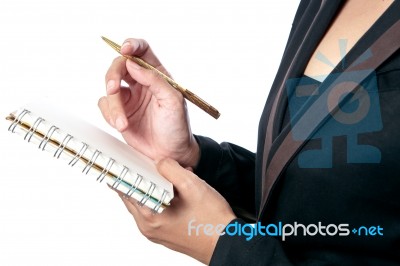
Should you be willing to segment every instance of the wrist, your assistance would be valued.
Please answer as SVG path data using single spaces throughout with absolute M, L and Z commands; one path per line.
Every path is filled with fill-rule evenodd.
M 199 145 L 193 135 L 192 134 L 189 143 L 188 151 L 183 158 L 181 162 L 181 163 L 183 167 L 195 169 L 196 165 L 197 166 L 200 159 L 200 149 Z

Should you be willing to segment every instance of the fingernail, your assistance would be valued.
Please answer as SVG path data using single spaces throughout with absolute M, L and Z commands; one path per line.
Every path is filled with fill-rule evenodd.
M 125 129 L 126 124 L 125 119 L 121 118 L 123 117 L 118 117 L 116 120 L 116 126 L 119 131 L 121 131 Z
M 109 93 L 114 89 L 115 85 L 115 81 L 114 80 L 110 80 L 107 82 L 106 89 L 107 87 L 107 92 Z
M 134 69 L 138 70 L 142 68 L 137 64 L 131 60 L 127 60 L 127 66 L 133 69 Z
M 121 47 L 121 52 L 125 53 L 129 53 L 130 52 L 130 48 L 131 46 L 129 42 L 125 42 Z

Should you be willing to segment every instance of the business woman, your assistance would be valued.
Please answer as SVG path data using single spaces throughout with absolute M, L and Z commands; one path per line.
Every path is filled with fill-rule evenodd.
M 115 59 L 106 75 L 107 95 L 99 99 L 99 106 L 106 120 L 121 133 L 128 143 L 157 161 L 159 171 L 174 184 L 177 194 L 170 207 L 159 216 L 120 195 L 142 233 L 151 240 L 193 257 L 207 264 L 218 265 L 400 265 L 400 143 L 398 137 L 400 123 L 400 52 L 393 39 L 399 31 L 396 25 L 400 18 L 400 5 L 398 0 L 350 0 L 346 1 L 304 0 L 299 5 L 280 67 L 261 115 L 256 155 L 231 143 L 218 143 L 208 138 L 192 134 L 183 97 L 157 75 L 123 58 Z M 139 56 L 168 74 L 144 40 L 128 39 L 122 47 L 122 53 Z M 262 230 L 257 234 L 239 234 L 229 230 L 256 221 Z M 205 224 L 214 225 L 215 233 L 200 229 Z M 130 86 L 124 88 L 119 85 L 122 79 Z M 197 235 L 190 234 L 190 228 L 196 228 Z

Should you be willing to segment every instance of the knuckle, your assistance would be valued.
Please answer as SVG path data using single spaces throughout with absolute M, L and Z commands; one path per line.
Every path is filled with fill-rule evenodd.
M 150 226 L 155 227 L 156 227 L 156 223 L 154 215 L 147 207 L 143 207 L 144 209 L 141 213 L 145 221 L 146 220 Z
M 186 179 L 182 182 L 180 187 L 181 187 L 182 190 L 189 191 L 193 190 L 195 188 L 197 189 L 198 186 L 196 184 L 193 179 L 189 178 Z
M 123 61 L 123 57 L 121 56 L 117 56 L 119 57 L 114 58 L 112 62 L 112 65 L 121 63 Z
M 157 223 L 145 221 L 147 222 L 143 225 L 138 225 L 138 228 L 139 230 L 142 234 L 144 236 L 148 239 L 153 241 L 157 236 L 157 232 L 159 227 L 157 224 Z
M 173 89 L 170 93 L 171 93 L 171 99 L 173 100 L 172 104 L 176 106 L 184 106 L 186 109 L 184 98 L 182 93 L 177 90 Z
M 148 42 L 144 39 L 136 39 L 136 46 L 134 46 L 138 56 L 142 56 L 147 52 L 150 47 Z
M 105 102 L 106 101 L 106 97 L 104 96 L 102 97 L 100 97 L 97 104 L 100 109 L 102 110 L 103 105 Z
M 137 41 L 141 43 L 143 48 L 145 48 L 149 47 L 149 42 L 148 44 L 147 40 L 143 39 L 139 38 L 141 39 L 137 39 Z
M 132 208 L 127 208 L 128 212 L 133 216 L 131 217 L 135 217 L 136 213 L 134 209 Z
M 133 38 L 128 38 L 124 40 L 124 43 L 127 42 L 131 43 L 135 41 L 135 39 Z
M 168 158 L 165 158 L 161 159 L 158 163 L 158 167 L 162 170 L 167 170 L 172 164 L 172 159 Z

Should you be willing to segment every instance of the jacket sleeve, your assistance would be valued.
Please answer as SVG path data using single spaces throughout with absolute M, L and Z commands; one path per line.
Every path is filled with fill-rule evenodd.
M 272 237 L 258 235 L 250 238 L 249 236 L 234 234 L 236 235 L 228 235 L 226 231 L 229 225 L 243 226 L 246 223 L 240 219 L 234 219 L 225 229 L 225 234 L 220 236 L 210 262 L 210 266 L 220 266 L 241 265 L 254 266 L 258 265 L 262 266 L 269 265 L 274 265 L 287 266 L 292 265 L 283 250 L 280 241 Z M 234 232 L 235 229 L 229 231 Z
M 243 148 L 233 144 L 225 142 L 219 144 L 210 138 L 199 136 L 195 136 L 200 148 L 201 155 L 200 160 L 194 171 L 197 175 L 218 191 L 229 203 L 237 216 L 250 221 L 255 221 L 255 154 Z

